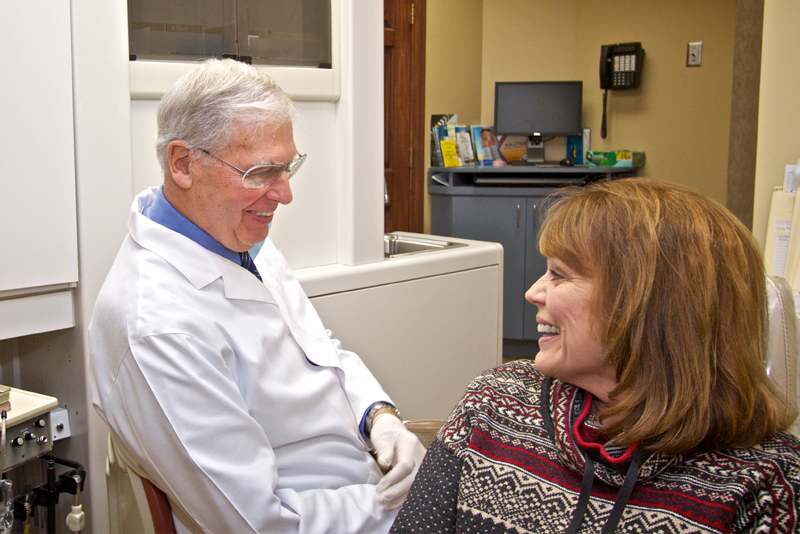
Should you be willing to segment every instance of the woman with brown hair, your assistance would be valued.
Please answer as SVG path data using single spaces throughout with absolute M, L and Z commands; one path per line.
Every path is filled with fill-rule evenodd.
M 625 179 L 566 190 L 553 202 L 541 232 L 539 248 L 548 259 L 548 271 L 527 291 L 526 298 L 537 307 L 540 338 L 536 362 L 518 361 L 490 370 L 472 383 L 431 446 L 392 532 L 793 532 L 800 528 L 800 441 L 784 431 L 796 415 L 775 392 L 765 371 L 767 319 L 766 280 L 759 249 L 749 231 L 723 207 L 689 188 L 649 179 Z

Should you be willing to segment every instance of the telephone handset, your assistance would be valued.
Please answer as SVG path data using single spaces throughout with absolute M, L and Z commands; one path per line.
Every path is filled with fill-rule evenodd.
M 608 90 L 617 90 L 637 88 L 640 84 L 644 53 L 640 42 L 634 42 L 612 45 L 605 45 L 601 46 L 600 70 L 600 88 L 605 90 L 603 101 L 603 115 L 601 129 L 601 137 L 606 139 L 607 131 L 607 118 L 606 111 Z

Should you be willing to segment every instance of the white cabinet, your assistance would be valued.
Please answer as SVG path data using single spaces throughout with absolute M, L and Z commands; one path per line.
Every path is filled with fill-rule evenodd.
M 70 21 L 70 4 L 61 0 L 43 0 L 36 2 L 5 2 L 0 4 L 0 19 L 4 23 L 0 35 L 0 49 L 7 51 L 0 58 L 0 180 L 2 187 L 0 205 L 0 339 L 8 338 L 74 326 L 72 291 L 78 280 L 77 242 Z
M 405 419 L 445 419 L 459 400 L 467 386 L 477 375 L 498 364 L 498 334 L 500 265 L 385 285 L 311 299 L 323 322 L 342 343 L 344 348 L 357 353 L 400 409 Z
M 503 264 L 502 248 L 498 244 L 452 238 L 469 246 L 390 259 L 381 262 L 354 266 L 334 266 L 295 270 L 296 274 L 325 325 L 346 349 L 357 353 L 396 403 L 405 419 L 445 419 L 458 402 L 467 386 L 480 373 L 501 363 L 502 282 Z

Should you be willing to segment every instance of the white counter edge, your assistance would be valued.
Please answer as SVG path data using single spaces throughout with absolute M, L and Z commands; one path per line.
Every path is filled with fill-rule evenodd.
M 449 237 L 442 237 L 398 232 L 396 233 L 463 243 L 469 246 L 417 253 L 385 259 L 380 262 L 350 266 L 337 264 L 292 270 L 309 297 L 314 297 L 434 276 L 495 265 L 503 265 L 503 249 L 501 244 Z

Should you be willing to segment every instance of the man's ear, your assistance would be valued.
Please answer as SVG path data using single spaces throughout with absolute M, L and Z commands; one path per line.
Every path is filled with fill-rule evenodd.
M 168 146 L 167 150 L 168 168 L 170 174 L 175 184 L 182 188 L 187 189 L 191 187 L 193 179 L 189 169 L 191 160 L 191 150 L 184 141 L 177 140 L 171 142 Z

